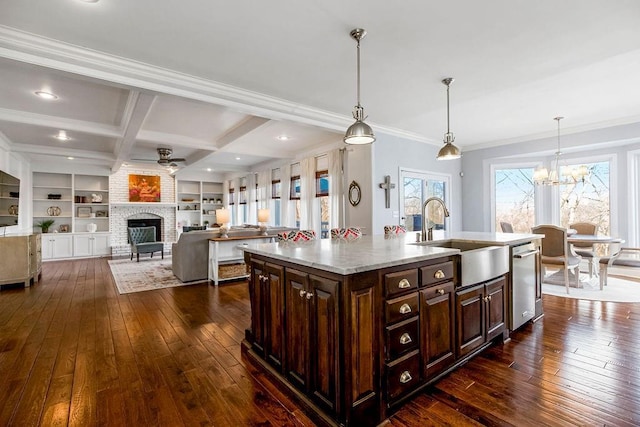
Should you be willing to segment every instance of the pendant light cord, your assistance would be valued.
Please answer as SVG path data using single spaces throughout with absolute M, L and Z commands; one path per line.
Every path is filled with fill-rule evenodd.
M 447 134 L 450 134 L 450 125 L 449 102 L 449 90 L 450 86 L 451 85 L 447 84 Z
M 360 100 L 361 102 L 360 95 L 360 38 L 358 38 L 357 41 L 357 107 L 361 106 Z

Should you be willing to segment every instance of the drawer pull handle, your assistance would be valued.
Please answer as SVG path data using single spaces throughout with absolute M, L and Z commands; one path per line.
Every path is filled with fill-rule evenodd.
M 406 314 L 411 312 L 412 310 L 410 305 L 406 303 L 404 303 L 400 308 L 399 310 L 400 314 Z
M 437 270 L 434 274 L 434 278 L 438 279 L 442 279 L 445 278 L 445 275 L 443 271 L 441 270 Z
M 309 300 L 313 297 L 313 293 L 311 292 L 307 292 L 306 295 L 306 299 Z
M 437 294 L 442 295 L 444 295 L 445 291 L 444 289 L 439 289 L 435 292 L 437 292 Z
M 400 343 L 404 345 L 408 344 L 412 342 L 412 340 L 409 334 L 410 333 L 404 333 L 400 338 Z
M 490 302 L 492 298 L 491 299 L 491 295 L 484 297 L 484 301 L 486 302 Z
M 412 376 L 411 376 L 409 371 L 404 371 L 400 376 L 400 382 L 404 384 L 405 384 L 412 380 Z
M 404 289 L 409 288 L 411 287 L 411 283 L 406 279 L 403 279 L 399 281 L 398 286 L 400 289 Z
M 300 290 L 299 295 L 299 296 L 303 298 L 304 296 L 305 298 L 306 292 L 305 290 L 304 290 Z

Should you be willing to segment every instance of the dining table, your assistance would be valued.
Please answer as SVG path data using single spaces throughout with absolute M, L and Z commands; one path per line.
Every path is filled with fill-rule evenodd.
M 567 237 L 567 241 L 568 245 L 579 244 L 582 246 L 589 244 L 602 244 L 604 245 L 621 244 L 625 242 L 625 240 L 621 238 L 604 235 L 573 234 Z M 597 266 L 599 263 L 599 258 L 598 254 L 594 251 L 593 260 L 593 264 Z M 598 277 L 599 273 L 598 269 L 594 267 L 594 277 Z M 600 285 L 600 289 L 603 289 L 602 285 Z M 610 252 L 610 249 L 607 251 Z

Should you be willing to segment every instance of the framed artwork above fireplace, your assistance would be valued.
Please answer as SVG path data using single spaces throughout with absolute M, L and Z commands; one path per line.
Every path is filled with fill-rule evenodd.
M 161 187 L 160 176 L 145 175 L 129 174 L 129 202 L 161 202 Z

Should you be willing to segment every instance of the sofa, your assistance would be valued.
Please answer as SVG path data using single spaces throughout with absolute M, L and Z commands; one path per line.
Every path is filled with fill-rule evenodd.
M 177 242 L 172 244 L 172 269 L 175 276 L 183 282 L 188 282 L 208 279 L 209 245 L 209 240 L 213 238 L 220 237 L 220 231 L 216 227 L 215 229 L 192 231 L 181 234 Z M 258 227 L 231 227 L 228 232 L 228 237 L 243 237 L 260 235 L 260 231 Z M 296 230 L 294 228 L 284 227 L 269 227 L 266 232 L 270 235 L 275 235 L 279 232 L 285 231 Z

